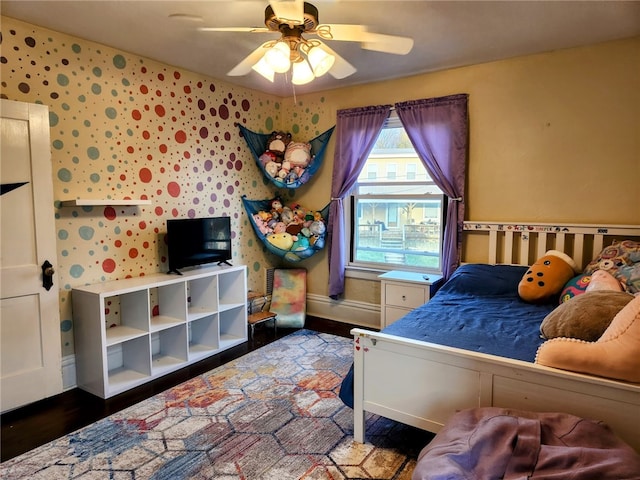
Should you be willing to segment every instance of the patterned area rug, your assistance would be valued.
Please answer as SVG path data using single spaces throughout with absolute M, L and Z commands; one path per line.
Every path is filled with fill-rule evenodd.
M 352 440 L 353 412 L 338 399 L 340 384 L 352 361 L 352 339 L 326 334 L 301 330 L 262 348 L 64 437 L 0 464 L 0 479 L 79 479 L 88 480 L 269 479 L 278 480 L 301 479 L 410 479 L 418 453 L 431 438 L 431 434 L 373 415 L 366 422 L 367 444 L 357 444 Z

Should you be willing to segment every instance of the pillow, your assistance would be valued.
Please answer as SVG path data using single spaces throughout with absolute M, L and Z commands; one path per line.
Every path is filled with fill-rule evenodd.
M 578 340 L 565 338 L 557 338 L 545 341 L 538 349 L 535 362 L 542 365 L 638 383 L 640 382 L 640 355 L 638 355 L 638 345 L 640 345 L 640 296 L 636 296 L 616 315 L 601 337 L 595 342 L 586 342 Z
M 535 303 L 547 301 L 553 297 L 559 295 L 566 282 L 578 272 L 578 268 L 573 259 L 566 254 L 557 250 L 548 250 L 546 254 L 538 259 L 526 272 L 518 285 L 518 293 L 524 301 Z
M 559 303 L 563 303 L 585 292 L 589 284 L 591 279 L 591 275 L 584 274 L 580 274 L 572 278 L 565 284 L 563 289 L 560 295 Z
M 465 294 L 486 296 L 516 294 L 518 284 L 527 267 L 511 265 L 467 264 L 459 266 L 439 291 L 457 294 Z
M 634 294 L 640 292 L 640 242 L 625 240 L 624 241 L 616 242 L 609 246 L 604 248 L 596 258 L 588 264 L 584 271 L 585 274 L 591 274 L 598 270 L 604 270 L 613 275 L 622 285 L 625 291 Z
M 540 326 L 541 335 L 547 339 L 562 337 L 572 338 L 590 342 L 594 342 L 600 338 L 618 312 L 624 308 L 634 297 L 628 293 L 612 291 L 590 291 L 582 294 L 560 305 L 545 317 Z

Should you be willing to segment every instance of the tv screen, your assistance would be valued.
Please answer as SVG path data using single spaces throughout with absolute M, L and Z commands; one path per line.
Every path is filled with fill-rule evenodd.
M 213 217 L 209 218 L 167 219 L 167 232 L 168 250 L 169 272 L 180 273 L 178 269 L 216 262 L 220 264 L 224 263 L 231 265 L 228 261 L 232 258 L 231 245 L 231 232 L 230 217 Z

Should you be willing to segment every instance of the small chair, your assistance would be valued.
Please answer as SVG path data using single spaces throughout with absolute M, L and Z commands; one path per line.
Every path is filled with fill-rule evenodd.
M 248 316 L 248 323 L 251 328 L 251 338 L 254 334 L 255 325 L 265 322 L 273 320 L 274 327 L 274 331 L 277 331 L 277 327 L 276 320 L 277 314 L 271 311 L 265 310 L 268 302 L 267 300 L 267 296 L 261 293 L 250 291 L 247 296 Z M 259 311 L 254 312 L 255 302 L 259 299 L 264 299 Z

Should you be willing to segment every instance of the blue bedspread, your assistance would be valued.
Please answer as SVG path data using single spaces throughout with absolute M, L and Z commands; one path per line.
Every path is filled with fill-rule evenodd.
M 542 343 L 539 327 L 545 317 L 557 304 L 532 304 L 522 301 L 518 295 L 517 286 L 527 267 L 502 265 L 469 264 L 459 267 L 449 280 L 428 303 L 412 311 L 388 327 L 382 332 L 403 337 L 526 361 L 534 361 L 537 349 Z
M 459 267 L 449 279 L 429 302 L 415 309 L 382 331 L 388 334 L 520 360 L 533 362 L 538 348 L 542 343 L 539 327 L 544 318 L 557 304 L 532 304 L 522 301 L 518 295 L 517 286 L 528 267 L 521 266 L 475 264 L 468 264 Z M 343 383 L 340 396 L 347 405 L 353 406 L 352 378 L 353 374 L 352 368 Z

